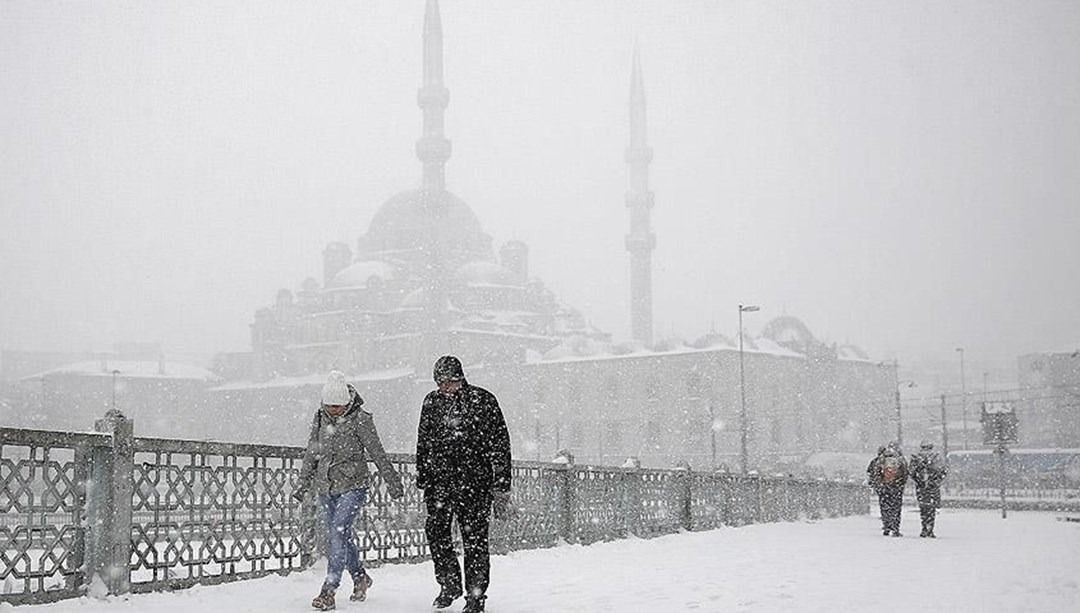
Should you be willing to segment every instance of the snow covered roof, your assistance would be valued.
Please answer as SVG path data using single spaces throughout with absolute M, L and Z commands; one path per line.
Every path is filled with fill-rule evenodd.
M 659 350 L 640 348 L 628 353 L 613 353 L 610 346 L 591 340 L 578 348 L 564 343 L 546 353 L 538 362 L 544 363 L 574 362 L 627 359 L 647 357 L 728 352 L 738 352 L 737 347 L 733 348 L 724 345 L 698 348 L 684 345 L 676 348 Z M 804 355 L 783 347 L 768 339 L 754 339 L 759 344 L 757 348 L 744 347 L 744 354 L 760 354 L 805 359 Z
M 366 287 L 372 278 L 383 280 L 394 279 L 397 275 L 397 271 L 391 264 L 377 260 L 366 260 L 357 262 L 338 272 L 328 285 L 334 288 L 343 288 Z
M 247 381 L 236 381 L 213 387 L 208 391 L 236 391 L 283 388 L 291 388 L 309 386 L 321 386 L 326 382 L 327 378 L 325 374 L 317 374 L 293 377 L 278 377 L 264 381 L 257 382 Z M 346 375 L 346 382 L 353 383 L 380 381 L 387 381 L 411 377 L 415 374 L 413 368 L 402 368 L 370 371 L 353 375 Z
M 117 360 L 107 359 L 72 363 L 24 378 L 23 380 L 37 379 L 50 375 L 68 375 L 92 377 L 112 377 L 115 370 L 117 378 L 147 378 L 206 381 L 210 382 L 220 380 L 217 376 L 207 369 L 185 363 L 151 360 Z

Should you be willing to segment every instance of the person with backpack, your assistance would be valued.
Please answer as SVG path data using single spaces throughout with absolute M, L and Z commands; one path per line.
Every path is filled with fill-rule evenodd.
M 940 457 L 933 449 L 933 443 L 929 441 L 923 441 L 920 446 L 920 452 L 912 456 L 910 464 L 911 475 L 915 484 L 922 525 L 921 537 L 935 538 L 934 529 L 936 509 L 940 507 L 941 495 L 941 484 L 947 473 L 947 467 L 942 461 Z
M 901 537 L 900 527 L 903 492 L 908 476 L 908 465 L 897 443 L 893 442 L 883 448 L 879 448 L 879 453 L 868 466 L 868 482 L 879 497 L 879 504 L 884 536 Z
M 367 466 L 368 458 L 375 463 L 391 497 L 399 500 L 403 495 L 402 480 L 387 456 L 376 429 L 372 414 L 362 409 L 364 401 L 340 371 L 331 371 L 321 393 L 321 406 L 316 410 L 304 456 L 298 487 L 292 496 L 301 501 L 309 491 L 314 493 L 325 518 L 328 546 L 328 568 L 320 593 L 311 603 L 314 610 L 335 610 L 335 594 L 345 570 L 349 571 L 355 586 L 349 600 L 364 601 L 373 581 L 363 567 L 354 532 L 355 518 L 367 500 L 371 480 Z

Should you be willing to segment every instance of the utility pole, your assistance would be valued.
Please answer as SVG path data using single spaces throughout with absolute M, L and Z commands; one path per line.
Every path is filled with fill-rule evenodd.
M 941 413 L 942 433 L 943 455 L 947 462 L 949 449 L 948 444 L 948 436 L 946 416 L 946 399 L 945 394 L 941 394 Z
M 742 317 L 744 312 L 755 312 L 760 310 L 760 306 L 739 304 L 738 308 L 739 338 L 739 363 L 740 385 L 740 458 L 741 472 L 745 475 L 748 471 L 748 443 L 749 425 L 746 407 L 745 396 L 743 329 Z
M 895 398 L 897 421 L 897 442 L 900 448 L 903 449 L 902 426 L 902 411 L 899 376 L 898 371 L 898 360 L 894 359 L 893 368 L 894 366 L 894 374 L 896 385 L 895 394 Z
M 716 452 L 717 454 L 715 428 L 716 430 L 714 399 L 710 396 L 708 403 L 708 407 L 710 418 L 709 429 L 710 435 L 711 457 L 711 470 L 715 471 L 717 467 L 716 458 Z
M 966 407 L 966 379 L 964 369 L 964 347 L 959 347 L 955 349 L 960 355 L 961 383 L 962 389 L 961 393 L 962 405 L 962 426 L 963 430 L 962 437 L 963 449 L 968 450 L 968 433 Z

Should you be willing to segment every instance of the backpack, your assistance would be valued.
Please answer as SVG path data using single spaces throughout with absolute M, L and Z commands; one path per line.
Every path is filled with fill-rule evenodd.
M 882 466 L 882 482 L 886 484 L 891 484 L 897 481 L 900 477 L 901 465 L 899 458 L 895 456 L 886 456 L 883 461 Z

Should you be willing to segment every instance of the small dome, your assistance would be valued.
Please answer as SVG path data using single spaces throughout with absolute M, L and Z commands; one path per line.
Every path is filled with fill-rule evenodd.
M 385 262 L 372 260 L 354 263 L 336 274 L 328 285 L 335 288 L 358 287 L 367 287 L 372 278 L 384 281 L 396 278 L 396 269 L 391 265 Z
M 496 285 L 515 286 L 520 285 L 514 274 L 504 267 L 492 262 L 482 261 L 474 261 L 466 264 L 457 269 L 454 274 L 454 279 L 467 285 Z

